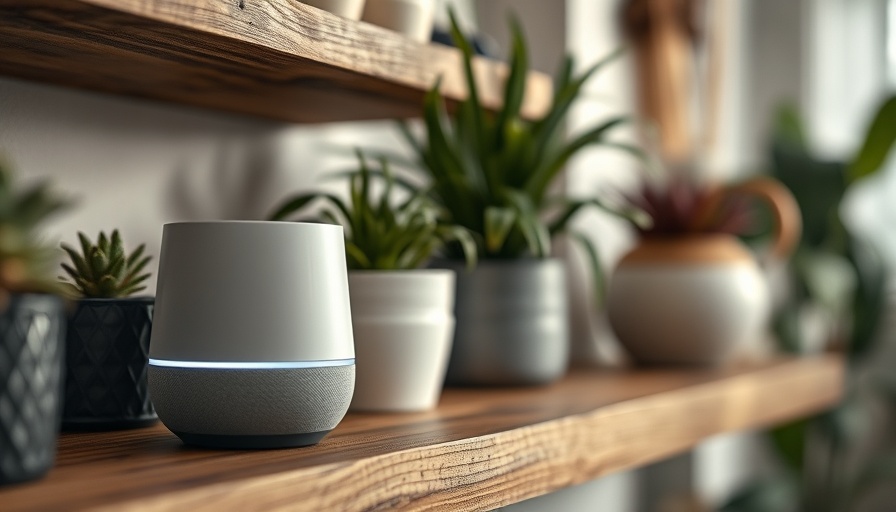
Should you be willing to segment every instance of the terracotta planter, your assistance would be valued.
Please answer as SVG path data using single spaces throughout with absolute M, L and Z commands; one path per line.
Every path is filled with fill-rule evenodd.
M 351 271 L 348 275 L 356 357 L 356 385 L 350 408 L 354 410 L 375 411 L 414 411 L 431 409 L 437 404 L 443 385 L 455 324 L 453 312 L 455 276 L 451 270 L 432 269 L 403 271 Z
M 737 238 L 729 235 L 709 234 L 677 237 L 655 237 L 643 239 L 636 247 L 622 258 L 612 277 L 607 302 L 609 320 L 620 342 L 638 364 L 716 365 L 727 361 L 745 344 L 761 339 L 767 326 L 770 309 L 770 298 L 765 280 L 753 255 Z M 775 213 L 778 233 L 773 248 L 774 254 L 783 257 L 790 253 L 798 238 L 800 219 L 798 208 L 789 191 L 771 179 L 758 179 L 729 190 L 753 194 L 767 201 Z

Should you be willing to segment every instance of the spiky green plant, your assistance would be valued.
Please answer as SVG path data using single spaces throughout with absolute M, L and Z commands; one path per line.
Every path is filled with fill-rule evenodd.
M 40 236 L 37 228 L 54 214 L 61 212 L 70 206 L 70 201 L 56 195 L 51 191 L 47 182 L 41 182 L 28 188 L 20 188 L 15 184 L 12 172 L 0 161 L 0 295 L 10 292 L 55 292 L 59 288 L 51 277 L 57 254 L 55 247 L 46 243 Z
M 325 222 L 344 225 L 347 266 L 355 270 L 402 270 L 418 268 L 426 263 L 448 242 L 453 241 L 459 244 L 469 264 L 475 264 L 476 256 L 475 242 L 467 230 L 459 226 L 447 225 L 439 221 L 436 208 L 425 195 L 415 194 L 399 202 L 393 197 L 397 182 L 385 159 L 381 159 L 378 173 L 371 170 L 363 155 L 359 153 L 359 169 L 349 175 L 349 198 L 348 202 L 332 194 L 317 192 L 296 195 L 288 199 L 270 215 L 270 220 L 284 220 L 304 210 L 318 199 L 325 203 L 318 217 Z M 382 180 L 383 189 L 378 196 L 373 190 L 375 180 Z
M 618 214 L 595 198 L 573 198 L 554 193 L 552 187 L 568 160 L 584 148 L 596 145 L 613 146 L 636 152 L 636 148 L 608 141 L 607 136 L 613 128 L 626 122 L 626 117 L 612 117 L 571 137 L 565 135 L 565 122 L 572 106 L 580 96 L 587 81 L 616 56 L 612 55 L 579 74 L 575 74 L 572 57 L 566 59 L 556 75 L 551 106 L 541 118 L 529 120 L 521 114 L 528 71 L 528 51 L 523 32 L 516 19 L 511 21 L 512 47 L 508 77 L 504 85 L 503 106 L 495 113 L 483 107 L 473 70 L 473 49 L 461 32 L 452 12 L 452 35 L 463 56 L 463 66 L 468 92 L 467 98 L 449 114 L 438 83 L 426 94 L 423 109 L 425 135 L 421 141 L 406 122 L 401 124 L 402 134 L 413 150 L 415 163 L 429 179 L 429 195 L 442 208 L 446 222 L 463 226 L 475 234 L 480 256 L 485 259 L 514 259 L 528 256 L 542 258 L 551 255 L 551 237 L 567 230 L 571 219 L 583 208 L 595 206 Z M 595 278 L 602 276 L 594 246 L 586 237 L 575 235 L 587 251 Z
M 143 271 L 151 259 L 150 255 L 144 255 L 145 243 L 141 245 L 131 253 L 127 255 L 119 231 L 114 229 L 110 237 L 101 231 L 95 244 L 83 233 L 78 233 L 81 252 L 66 244 L 61 245 L 63 250 L 68 254 L 71 264 L 61 263 L 67 275 L 58 277 L 73 295 L 88 298 L 121 298 L 129 296 L 146 289 L 145 282 L 151 274 Z

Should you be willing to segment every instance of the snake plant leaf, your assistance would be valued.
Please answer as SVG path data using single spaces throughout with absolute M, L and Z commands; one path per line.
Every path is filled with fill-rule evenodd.
M 556 133 L 562 126 L 571 108 L 580 95 L 584 86 L 589 80 L 594 75 L 609 64 L 617 60 L 624 53 L 621 49 L 611 53 L 594 64 L 578 77 L 573 80 L 574 62 L 572 58 L 568 56 L 562 63 L 556 75 L 554 95 L 551 109 L 547 116 L 537 122 L 533 128 L 539 156 L 545 154 Z
M 896 140 L 896 96 L 890 96 L 878 109 L 868 129 L 862 146 L 849 167 L 849 183 L 872 174 L 881 168 Z
M 525 194 L 519 191 L 510 189 L 505 191 L 506 196 L 516 213 L 516 223 L 525 239 L 530 252 L 537 257 L 542 258 L 547 257 L 550 252 L 550 234 L 547 228 L 539 218 L 538 213 L 531 199 Z
M 517 17 L 511 17 L 510 25 L 512 37 L 512 45 L 510 73 L 506 80 L 503 98 L 504 104 L 499 111 L 494 131 L 495 135 L 494 145 L 499 148 L 508 144 L 506 138 L 510 131 L 507 126 L 519 117 L 524 97 L 528 72 L 528 51 L 521 26 Z
M 580 134 L 567 144 L 563 145 L 554 155 L 548 157 L 533 174 L 527 184 L 527 192 L 533 197 L 543 197 L 549 185 L 572 156 L 585 147 L 603 142 L 609 131 L 615 127 L 629 121 L 629 116 L 618 116 L 605 121 L 599 125 Z
M 484 214 L 484 233 L 486 249 L 491 252 L 497 252 L 504 243 L 511 229 L 516 222 L 517 212 L 510 208 L 493 206 L 485 209 Z
M 468 39 L 463 35 L 453 10 L 449 11 L 450 28 L 452 39 L 455 44 L 460 50 L 463 56 L 463 63 L 467 88 L 467 99 L 464 101 L 470 105 L 470 111 L 474 119 L 474 125 L 476 140 L 480 143 L 485 143 L 485 135 L 480 128 L 484 126 L 484 116 L 477 84 L 473 67 L 473 49 Z

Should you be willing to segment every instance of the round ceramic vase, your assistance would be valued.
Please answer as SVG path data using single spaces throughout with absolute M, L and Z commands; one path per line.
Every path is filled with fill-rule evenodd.
M 725 361 L 741 346 L 761 337 L 769 312 L 769 292 L 759 268 L 750 252 L 734 237 L 720 235 L 695 238 L 646 239 L 623 258 L 613 276 L 608 297 L 608 313 L 611 324 L 620 341 L 635 361 L 644 364 L 714 365 Z
M 353 20 L 359 20 L 363 11 L 365 0 L 302 0 L 302 3 L 324 10 L 345 18 Z
M 770 312 L 770 292 L 753 254 L 734 236 L 723 234 L 646 237 L 621 260 L 612 277 L 607 298 L 608 318 L 615 333 L 634 361 L 641 364 L 686 365 L 718 365 L 731 360 L 744 345 L 762 340 Z M 772 251 L 777 257 L 787 257 L 799 239 L 800 219 L 798 206 L 788 190 L 771 178 L 758 178 L 719 192 L 724 195 L 731 194 L 752 195 L 768 203 L 773 211 L 777 229 Z
M 431 409 L 436 406 L 442 389 L 455 325 L 453 313 L 455 276 L 453 271 L 432 269 L 403 271 L 351 271 L 348 276 L 356 357 L 356 386 L 350 409 L 361 411 L 418 411 Z
M 475 270 L 469 272 L 462 263 L 448 264 L 457 271 L 457 284 L 455 314 L 457 325 L 446 379 L 448 384 L 471 386 L 483 385 L 492 386 L 536 385 L 553 382 L 564 375 L 568 364 L 569 341 L 565 273 L 563 261 L 556 259 L 525 259 L 527 260 L 480 261 Z
M 400 33 L 412 40 L 418 42 L 426 42 L 430 40 L 432 32 L 435 10 L 435 0 L 367 0 L 363 11 L 362 20 Z

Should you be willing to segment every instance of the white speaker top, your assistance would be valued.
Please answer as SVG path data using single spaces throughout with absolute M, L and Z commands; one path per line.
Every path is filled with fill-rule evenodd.
M 354 348 L 342 226 L 286 222 L 236 221 L 170 223 L 164 226 L 150 352 L 152 360 L 187 364 L 218 363 L 280 363 L 343 364 L 354 358 Z

